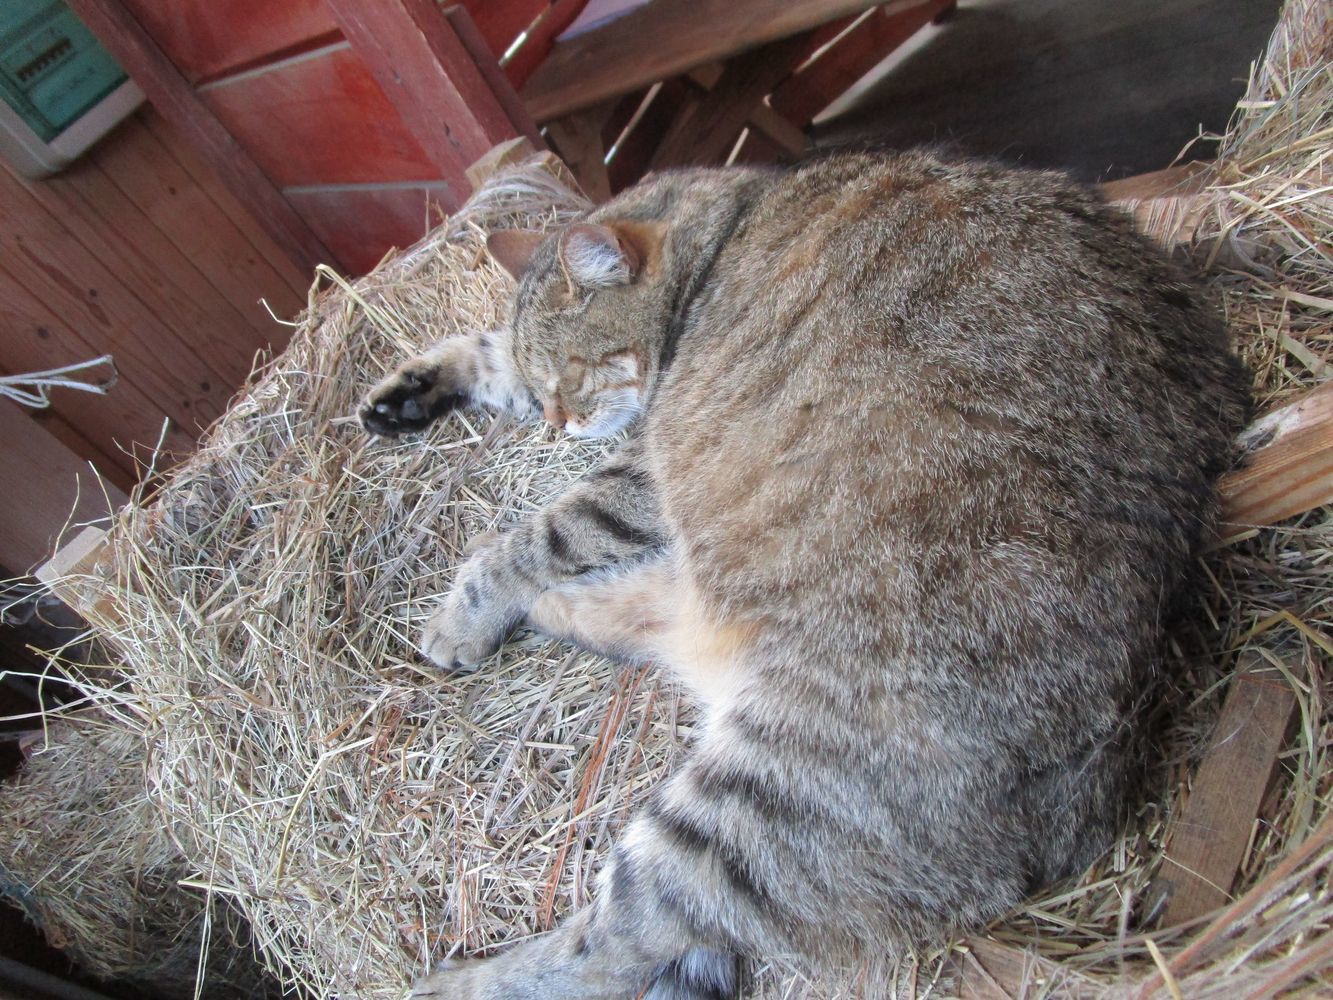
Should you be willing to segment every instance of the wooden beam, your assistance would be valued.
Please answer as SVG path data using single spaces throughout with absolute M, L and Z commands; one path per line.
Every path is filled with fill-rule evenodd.
M 1327 381 L 1298 399 L 1257 420 L 1239 439 L 1246 456 L 1241 467 L 1223 477 L 1219 485 L 1224 529 L 1269 525 L 1333 501 L 1333 380 Z
M 707 62 L 728 58 L 877 5 L 871 0 L 655 0 L 651 4 L 585 34 L 557 44 L 520 90 L 534 118 L 542 123 L 661 80 L 675 77 Z M 886 9 L 899 12 L 944 0 L 893 0 Z
M 665 134 L 687 103 L 697 97 L 692 87 L 681 78 L 663 81 L 637 121 L 623 139 L 608 166 L 611 190 L 619 191 L 638 181 L 647 170 L 653 154 Z
M 672 128 L 653 157 L 652 164 L 654 169 L 676 166 L 713 164 L 723 162 L 747 120 L 777 83 L 787 77 L 808 51 L 808 38 L 803 34 L 786 38 L 738 56 L 727 64 L 718 80 L 692 113 L 679 125 Z
M 373 5 L 354 0 L 326 0 L 340 28 L 422 148 L 447 178 L 463 177 L 467 168 L 496 144 L 525 132 L 510 116 L 513 110 L 498 98 L 494 88 L 502 75 L 498 70 L 488 78 L 478 66 L 478 56 L 494 61 L 464 9 L 456 8 L 448 18 L 433 0 L 384 0 Z M 463 40 L 456 25 L 463 24 L 471 36 L 470 43 Z
M 461 0 L 495 59 L 502 57 L 519 35 L 531 26 L 548 7 L 548 0 Z
M 1166 857 L 1148 895 L 1148 918 L 1165 908 L 1160 925 L 1165 928 L 1188 923 L 1230 902 L 1230 891 L 1249 844 L 1255 821 L 1292 721 L 1297 701 L 1287 677 L 1262 657 L 1253 653 L 1244 655 L 1187 798 L 1168 835 Z
M 318 262 L 338 262 L 244 149 L 197 96 L 190 84 L 136 19 L 119 0 L 68 0 L 69 6 L 143 90 L 158 111 L 201 152 L 229 190 L 305 273 L 312 273 Z
M 585 194 L 595 202 L 605 202 L 611 195 L 610 181 L 605 161 L 606 149 L 602 136 L 603 126 L 617 103 L 613 100 L 547 124 L 547 130 L 559 153 L 571 170 Z
M 923 0 L 912 4 L 890 3 L 874 12 L 774 91 L 770 103 L 777 112 L 800 127 L 804 127 L 880 62 L 952 4 L 953 0 Z
M 539 129 L 529 113 L 525 104 L 496 59 L 490 52 L 486 40 L 466 9 L 461 6 L 444 8 L 444 14 L 473 60 L 485 83 L 509 119 L 517 135 L 524 136 L 538 149 L 546 148 Z
M 779 114 L 767 104 L 761 103 L 750 111 L 747 121 L 748 125 L 774 143 L 788 157 L 798 159 L 806 154 L 810 147 L 809 137 L 798 127 Z

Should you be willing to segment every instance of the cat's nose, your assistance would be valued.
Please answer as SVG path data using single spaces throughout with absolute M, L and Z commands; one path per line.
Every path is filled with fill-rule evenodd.
M 544 419 L 559 429 L 564 429 L 567 419 L 566 415 L 560 406 L 556 403 L 547 403 L 544 407 Z

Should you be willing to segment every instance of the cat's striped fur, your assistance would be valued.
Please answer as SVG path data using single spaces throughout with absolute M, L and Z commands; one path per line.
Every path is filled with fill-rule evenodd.
M 594 902 L 553 933 L 485 960 L 452 964 L 418 985 L 418 994 L 456 998 L 707 998 L 733 995 L 736 955 L 792 954 L 836 964 L 998 916 L 1036 886 L 1079 869 L 1110 841 L 1123 791 L 1136 703 L 1154 670 L 1164 609 L 1178 593 L 1214 512 L 1214 485 L 1246 409 L 1242 372 L 1199 294 L 1114 211 L 1064 177 L 916 154 L 834 156 L 787 171 L 698 171 L 656 175 L 540 244 L 512 234 L 496 239 L 496 254 L 523 263 L 511 331 L 449 341 L 372 392 L 363 415 L 370 430 L 395 433 L 466 399 L 537 413 L 585 434 L 634 425 L 630 443 L 551 506 L 474 554 L 425 635 L 424 652 L 444 668 L 472 669 L 521 621 L 623 659 L 656 661 L 677 672 L 705 705 L 705 722 L 688 759 L 625 830 Z

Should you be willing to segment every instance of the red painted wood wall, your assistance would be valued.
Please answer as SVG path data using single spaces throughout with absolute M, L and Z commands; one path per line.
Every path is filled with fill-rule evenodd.
M 470 190 L 462 171 L 442 169 L 424 150 L 363 61 L 344 38 L 325 0 L 122 0 L 124 4 L 195 89 L 196 94 L 244 148 L 345 269 L 355 274 L 368 270 L 392 247 L 405 247 L 422 236 L 441 214 L 458 208 Z M 494 55 L 502 55 L 516 36 L 548 8 L 547 0 L 471 0 L 465 4 Z

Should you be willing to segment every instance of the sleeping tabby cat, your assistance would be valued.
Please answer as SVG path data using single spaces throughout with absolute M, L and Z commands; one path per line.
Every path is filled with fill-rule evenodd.
M 491 251 L 520 278 L 510 330 L 452 338 L 404 366 L 369 395 L 361 418 L 378 435 L 419 429 L 456 405 L 477 404 L 537 415 L 578 436 L 631 432 L 616 454 L 550 505 L 469 558 L 422 640 L 424 654 L 444 669 L 473 670 L 521 622 L 624 661 L 654 661 L 673 671 L 703 704 L 704 722 L 687 759 L 629 825 L 608 863 L 597 899 L 554 932 L 483 960 L 450 963 L 415 987 L 421 996 L 517 1000 L 729 997 L 736 991 L 737 956 L 788 953 L 829 966 L 995 918 L 1043 883 L 1078 871 L 1108 844 L 1116 827 L 1139 699 L 1155 670 L 1164 608 L 1178 595 L 1215 511 L 1214 486 L 1246 410 L 1243 373 L 1199 293 L 1095 194 L 1058 176 L 920 154 L 831 156 L 790 170 L 704 170 L 657 174 L 554 235 L 496 232 Z

